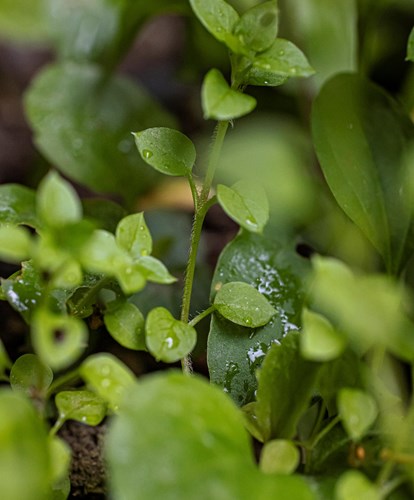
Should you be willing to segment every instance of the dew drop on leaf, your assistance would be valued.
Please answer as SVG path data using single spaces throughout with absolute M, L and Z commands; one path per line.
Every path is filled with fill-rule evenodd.
M 153 156 L 153 152 L 147 149 L 144 149 L 142 152 L 143 157 L 146 159 L 148 159 L 152 157 Z

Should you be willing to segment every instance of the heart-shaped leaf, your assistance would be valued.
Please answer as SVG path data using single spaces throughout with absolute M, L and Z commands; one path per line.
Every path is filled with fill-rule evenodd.
M 220 204 L 223 209 L 228 215 L 245 229 L 252 232 L 261 233 L 269 218 L 269 206 L 266 193 L 262 186 L 248 181 L 240 181 L 230 188 L 224 185 L 217 185 L 217 197 Z
M 148 314 L 146 322 L 146 343 L 149 351 L 159 360 L 171 363 L 181 359 L 192 351 L 196 343 L 197 335 L 195 329 L 187 324 L 175 319 L 168 310 L 162 307 L 157 307 Z
M 59 392 L 56 396 L 55 401 L 59 414 L 59 421 L 62 423 L 67 420 L 74 420 L 93 426 L 98 425 L 106 415 L 106 405 L 103 399 L 90 391 L 78 390 L 66 391 Z
M 326 179 L 331 190 L 341 208 L 365 234 L 381 254 L 389 271 L 397 273 L 403 268 L 411 251 L 412 243 L 408 237 L 412 218 L 412 210 L 406 184 L 407 176 L 405 159 L 410 144 L 414 139 L 414 128 L 408 117 L 395 101 L 381 89 L 360 76 L 351 74 L 342 74 L 333 78 L 325 84 L 314 104 L 312 118 L 312 129 L 317 155 Z
M 308 262 L 299 256 L 290 245 L 283 245 L 267 236 L 262 236 L 247 232 L 239 235 L 225 248 L 220 257 L 213 278 L 211 292 L 213 303 L 215 295 L 227 282 L 242 281 L 252 285 L 261 293 L 276 310 L 276 314 L 265 326 L 258 328 L 237 325 L 223 318 L 218 313 L 212 316 L 207 350 L 210 379 L 215 383 L 223 387 L 224 391 L 229 393 L 235 402 L 241 406 L 254 400 L 257 387 L 256 372 L 260 366 L 270 346 L 289 332 L 299 328 L 304 295 L 303 282 L 308 270 Z
M 131 370 L 112 354 L 96 354 L 88 357 L 82 364 L 80 368 L 80 373 L 82 377 L 91 389 L 107 402 L 110 409 L 117 411 L 124 395 L 129 388 L 135 384 L 135 377 Z
M 361 439 L 374 422 L 378 414 L 378 410 L 377 405 L 373 397 L 369 394 L 361 390 L 348 388 L 342 388 L 338 395 L 338 407 L 342 422 L 349 436 L 355 441 Z
M 189 138 L 180 132 L 176 130 L 164 127 L 148 128 L 141 132 L 137 132 L 133 134 L 138 149 L 144 161 L 163 174 L 174 176 L 187 176 L 191 171 L 195 162 L 196 156 L 195 146 Z
M 243 116 L 251 112 L 256 107 L 256 100 L 252 97 L 236 90 L 231 89 L 220 71 L 216 69 L 212 69 L 207 74 L 204 80 L 202 90 L 202 105 L 205 119 L 229 120 Z
M 268 323 L 272 317 L 276 314 L 276 311 L 271 305 L 265 297 L 255 288 L 248 283 L 240 282 L 230 282 L 219 288 L 214 299 L 214 305 L 216 310 L 225 318 L 236 324 L 253 328 L 257 328 Z

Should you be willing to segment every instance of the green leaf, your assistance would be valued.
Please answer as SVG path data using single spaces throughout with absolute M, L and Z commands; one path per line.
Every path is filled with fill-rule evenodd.
M 36 145 L 51 163 L 57 166 L 65 175 L 97 192 L 117 194 L 130 201 L 153 185 L 157 179 L 156 173 L 146 167 L 136 151 L 130 131 L 149 127 L 159 124 L 174 126 L 174 121 L 140 86 L 122 77 L 108 78 L 107 74 L 96 65 L 79 65 L 67 63 L 50 66 L 38 74 L 26 95 L 25 103 L 26 113 L 34 132 Z
M 196 151 L 193 143 L 187 136 L 176 130 L 164 127 L 148 128 L 140 132 L 133 133 L 138 150 L 143 160 L 161 173 L 172 176 L 186 176 L 190 174 L 196 159 Z
M 251 112 L 256 107 L 256 100 L 252 97 L 236 90 L 230 88 L 220 71 L 216 69 L 212 69 L 207 74 L 204 80 L 202 90 L 202 106 L 205 119 L 229 120 L 243 116 Z
M 291 42 L 284 39 L 279 38 L 274 41 L 272 46 L 254 59 L 253 65 L 248 74 L 246 81 L 247 84 L 256 85 L 266 85 L 270 86 L 279 85 L 284 82 L 287 78 L 298 77 L 309 77 L 315 73 L 302 51 Z
M 214 300 L 214 305 L 217 311 L 225 318 L 236 324 L 253 328 L 255 328 L 266 325 L 277 312 L 264 296 L 255 288 L 247 283 L 241 282 L 231 282 L 225 284 L 218 290 Z
M 356 470 L 348 470 L 339 479 L 336 485 L 335 492 L 335 498 L 338 500 L 348 500 L 356 498 L 364 498 L 364 500 L 380 500 L 383 496 L 374 484 L 362 473 Z
M 26 396 L 34 398 L 41 398 L 45 396 L 46 392 L 53 380 L 53 373 L 49 366 L 42 362 L 39 357 L 33 354 L 26 354 L 19 357 L 12 366 L 10 374 L 10 383 L 13 390 L 24 393 Z
M 11 500 L 20 500 L 24 499 L 43 500 L 49 498 L 50 476 L 50 465 L 47 436 L 45 428 L 32 404 L 21 394 L 14 393 L 7 389 L 1 389 L 0 394 L 0 472 L 1 494 L 4 499 Z
M 260 328 L 254 329 L 239 326 L 226 320 L 217 314 L 212 316 L 207 350 L 209 371 L 212 382 L 222 386 L 224 391 L 228 392 L 235 402 L 241 406 L 254 400 L 257 387 L 256 372 L 270 346 L 289 332 L 299 328 L 304 295 L 303 282 L 307 273 L 309 262 L 299 257 L 291 245 L 283 245 L 269 237 L 256 235 L 252 233 L 244 232 L 236 237 L 222 252 L 215 271 L 211 289 L 211 302 L 214 302 L 214 296 L 224 284 L 234 281 L 243 281 L 257 287 L 258 291 L 264 295 L 277 312 L 268 324 Z
M 5 371 L 6 370 L 11 368 L 12 364 L 12 363 L 1 339 L 0 340 L 0 375 L 4 375 Z
M 157 283 L 165 284 L 169 284 L 173 283 L 177 281 L 177 279 L 169 273 L 167 269 L 162 262 L 155 258 L 150 256 L 144 256 L 139 259 L 136 264 L 143 275 L 147 280 Z
M 129 500 L 136 499 L 138 490 L 140 500 L 183 498 L 202 500 L 221 499 L 256 500 L 266 500 L 270 498 L 291 498 L 297 500 L 312 500 L 314 497 L 309 488 L 301 478 L 265 475 L 260 473 L 253 462 L 249 439 L 244 429 L 242 415 L 222 392 L 198 376 L 188 377 L 176 372 L 151 375 L 131 389 L 120 412 L 113 420 L 109 432 L 106 450 L 112 496 Z M 132 475 L 129 464 L 134 464 L 134 472 Z M 142 433 L 136 429 L 146 429 Z
M 0 226 L 0 259 L 1 259 L 7 262 L 15 263 L 19 263 L 24 260 L 27 260 L 30 256 L 32 244 L 30 233 L 25 228 L 17 226 Z
M 37 193 L 37 211 L 40 218 L 44 223 L 52 227 L 57 226 L 57 227 L 76 222 L 80 220 L 82 216 L 82 206 L 79 198 L 74 188 L 57 173 L 52 171 L 44 178 L 39 186 Z
M 234 27 L 234 33 L 239 39 L 246 49 L 255 52 L 261 52 L 269 48 L 276 38 L 278 30 L 278 16 L 277 1 L 274 0 L 261 3 L 251 8 L 244 13 Z
M 146 322 L 146 341 L 148 349 L 156 359 L 169 363 L 175 362 L 181 359 L 190 353 L 196 344 L 197 334 L 194 328 L 174 318 L 168 310 L 162 307 L 157 307 L 148 314 Z
M 346 341 L 343 335 L 336 331 L 330 322 L 323 316 L 304 308 L 302 315 L 302 331 L 300 347 L 302 356 L 308 360 L 317 361 L 329 361 L 334 359 L 341 355 L 344 350 L 346 345 Z
M 260 463 L 260 468 L 264 473 L 271 474 L 290 474 L 294 472 L 300 463 L 300 454 L 298 449 L 291 441 L 285 440 L 273 440 L 266 442 L 261 452 Z
M 91 389 L 107 402 L 110 410 L 117 411 L 124 396 L 135 383 L 135 377 L 131 370 L 117 358 L 110 354 L 96 354 L 88 357 L 82 364 L 80 368 L 80 373 L 82 377 Z
M 349 436 L 355 441 L 360 440 L 366 433 L 376 419 L 378 414 L 377 404 L 371 395 L 361 390 L 348 388 L 342 388 L 338 395 L 338 407 L 342 422 Z
M 261 233 L 269 218 L 269 207 L 265 190 L 260 184 L 254 184 L 251 182 L 241 180 L 230 188 L 224 185 L 217 185 L 217 197 L 220 204 L 223 209 L 231 218 L 245 229 L 254 232 Z
M 296 332 L 291 332 L 279 342 L 274 344 L 267 353 L 260 372 L 257 394 L 257 401 L 256 412 L 259 426 L 266 441 L 270 439 L 278 438 L 289 439 L 295 435 L 298 422 L 303 413 L 308 406 L 320 369 L 320 365 L 303 359 L 300 355 L 299 348 L 300 335 Z
M 82 265 L 91 272 L 106 273 L 110 275 L 115 275 L 118 267 L 123 266 L 126 264 L 132 263 L 132 259 L 128 256 L 127 252 L 118 246 L 114 235 L 104 230 L 95 230 L 92 236 L 82 251 L 81 258 Z
M 141 257 L 152 253 L 152 238 L 144 218 L 143 212 L 132 214 L 123 218 L 118 224 L 116 230 L 116 241 L 119 246 L 128 252 L 132 258 L 137 259 Z
M 80 356 L 86 347 L 87 343 L 88 332 L 86 326 L 83 321 L 73 317 L 53 313 L 42 308 L 35 311 L 32 322 L 32 339 L 35 350 L 41 359 L 53 369 L 61 369 L 65 368 L 76 361 Z
M 106 417 L 106 405 L 103 399 L 90 391 L 80 390 L 75 390 L 73 391 L 63 391 L 58 393 L 55 398 L 55 403 L 59 413 L 59 419 L 62 423 L 67 420 L 75 420 L 91 426 L 96 426 Z
M 0 224 L 23 224 L 34 227 L 38 227 L 38 220 L 36 214 L 36 196 L 33 190 L 17 184 L 7 184 L 0 186 Z
M 203 0 L 190 0 L 190 4 L 195 14 L 206 29 L 219 41 L 224 43 L 232 50 L 238 52 L 242 47 L 238 39 L 233 34 L 234 27 L 239 19 L 239 15 L 235 9 L 230 4 L 223 0 L 212 0 L 207 2 Z
M 34 43 L 45 43 L 48 39 L 48 33 L 46 27 L 44 12 L 44 5 L 42 0 L 34 0 L 28 3 L 24 0 L 1 0 L 0 5 L 0 31 L 2 39 L 9 39 L 17 42 Z
M 135 350 L 145 350 L 146 348 L 144 334 L 144 329 L 145 321 L 143 316 L 139 309 L 134 305 L 126 301 L 125 301 L 120 304 L 116 304 L 114 308 L 110 307 L 108 312 L 105 313 L 104 318 L 105 325 L 113 338 L 121 345 L 127 348 Z
M 396 273 L 405 265 L 408 255 L 411 251 L 408 235 L 411 223 L 411 204 L 408 198 L 406 183 L 406 164 L 405 159 L 410 142 L 414 137 L 414 128 L 408 117 L 395 101 L 381 89 L 358 75 L 343 74 L 335 77 L 325 84 L 314 104 L 312 118 L 312 130 L 317 155 L 328 184 L 339 205 L 368 238 L 381 254 L 389 271 Z
M 51 457 L 52 475 L 52 479 L 54 483 L 59 482 L 63 479 L 68 476 L 71 460 L 71 449 L 69 445 L 62 439 L 56 436 L 50 436 L 48 441 L 49 445 L 49 452 Z
M 414 62 L 414 27 L 410 34 L 408 42 L 407 51 L 407 57 L 406 59 L 411 61 Z
M 300 43 L 302 48 L 309 58 L 316 72 L 314 76 L 308 83 L 312 90 L 316 93 L 324 82 L 334 75 L 340 72 L 350 72 L 358 70 L 358 13 L 355 1 L 343 0 L 307 0 L 306 8 L 303 7 L 303 0 L 279 0 L 279 6 L 285 17 L 285 26 L 291 26 L 288 38 Z

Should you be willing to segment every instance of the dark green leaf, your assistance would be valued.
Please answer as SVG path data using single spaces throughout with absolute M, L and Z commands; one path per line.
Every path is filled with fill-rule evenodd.
M 272 317 L 276 314 L 276 310 L 270 304 L 266 298 L 251 285 L 243 282 L 230 282 L 219 288 L 214 299 L 214 305 L 216 310 L 225 318 L 236 324 L 253 328 L 257 328 L 263 326 L 269 322 Z
M 1 389 L 0 394 L 0 472 L 1 494 L 4 499 L 11 500 L 20 500 L 24 499 L 43 500 L 49 497 L 49 489 L 51 485 L 50 468 L 47 434 L 44 426 L 32 404 L 23 395 L 14 393 L 9 390 Z
M 414 62 L 414 29 L 413 29 L 410 34 L 408 42 L 407 51 L 407 60 Z
M 137 259 L 141 257 L 152 253 L 152 238 L 145 221 L 143 212 L 132 214 L 123 218 L 116 227 L 116 241 L 118 245 L 129 253 L 132 258 Z
M 106 415 L 106 404 L 103 399 L 90 391 L 80 390 L 76 390 L 74 391 L 65 391 L 59 392 L 56 396 L 55 401 L 59 414 L 59 419 L 62 423 L 67 420 L 74 420 L 93 426 L 98 425 Z
M 373 397 L 368 393 L 358 389 L 342 388 L 338 394 L 338 409 L 341 416 L 342 422 L 349 436 L 355 441 L 356 441 L 362 438 L 373 423 L 377 417 L 378 413 L 377 405 Z
M 17 226 L 0 226 L 0 258 L 6 262 L 17 263 L 27 260 L 30 256 L 32 244 L 30 234 L 25 228 Z
M 276 310 L 276 314 L 268 324 L 263 327 L 256 329 L 242 327 L 223 319 L 218 314 L 212 317 L 208 343 L 208 361 L 210 377 L 213 382 L 222 386 L 240 406 L 253 400 L 257 384 L 255 374 L 273 341 L 279 340 L 290 331 L 299 328 L 304 293 L 302 284 L 308 269 L 308 263 L 297 255 L 290 246 L 283 246 L 270 238 L 245 232 L 239 236 L 225 248 L 219 259 L 212 283 L 212 303 L 215 294 L 225 283 L 242 280 L 257 288 Z
M 254 232 L 261 233 L 269 218 L 269 206 L 265 190 L 260 184 L 254 184 L 249 181 L 240 181 L 230 188 L 223 185 L 217 185 L 217 197 L 220 204 L 223 209 L 228 215 L 245 229 Z
M 35 398 L 44 396 L 53 379 L 53 371 L 34 354 L 26 354 L 19 357 L 13 365 L 10 374 L 10 383 L 13 390 L 25 393 L 27 396 Z
M 135 377 L 131 370 L 112 354 L 96 354 L 88 357 L 82 364 L 80 369 L 80 373 L 82 377 L 91 389 L 107 402 L 109 407 L 114 411 L 117 411 L 122 400 L 125 394 L 135 383 Z
M 36 310 L 32 322 L 32 339 L 35 350 L 39 357 L 52 368 L 57 369 L 61 369 L 67 367 L 78 359 L 86 347 L 87 343 L 88 332 L 85 324 L 82 320 L 69 316 L 55 314 L 43 308 Z
M 320 365 L 303 359 L 300 355 L 299 347 L 300 335 L 296 332 L 291 332 L 280 341 L 271 347 L 264 360 L 260 373 L 257 395 L 257 401 L 256 412 L 259 425 L 266 440 L 277 438 L 291 439 L 295 434 L 298 422 L 302 414 L 308 406 L 312 393 L 315 389 L 316 380 L 320 369 Z
M 174 318 L 168 310 L 162 307 L 157 307 L 148 314 L 146 322 L 146 342 L 148 349 L 158 361 L 159 360 L 171 363 L 180 360 L 191 352 L 196 344 L 197 334 L 194 328 Z
M 207 30 L 218 40 L 224 43 L 232 50 L 238 53 L 243 47 L 237 38 L 233 34 L 233 30 L 239 18 L 239 16 L 237 12 L 230 4 L 223 0 L 210 0 L 207 2 L 204 0 L 190 0 L 191 7 L 198 18 Z
M 38 188 L 36 201 L 37 205 L 37 212 L 41 220 L 46 224 L 53 227 L 58 227 L 66 224 L 78 222 L 82 216 L 82 208 L 80 200 L 74 188 L 57 173 L 52 171 L 44 178 Z
M 240 19 L 235 25 L 234 29 L 234 33 L 239 39 L 242 45 L 248 50 L 255 52 L 261 52 L 269 48 L 276 38 L 278 29 L 278 16 L 277 1 L 273 0 L 264 2 L 252 7 L 243 14 Z
M 345 212 L 359 227 L 382 255 L 389 271 L 398 272 L 406 261 L 408 248 L 412 243 L 407 239 L 411 221 L 411 205 L 409 201 L 406 186 L 405 157 L 409 143 L 414 137 L 414 128 L 405 113 L 391 97 L 378 87 L 358 75 L 344 74 L 335 77 L 324 86 L 314 104 L 312 119 L 312 128 L 316 151 L 328 184 L 338 203 Z
M 231 89 L 226 81 L 220 71 L 215 68 L 209 71 L 204 80 L 202 90 L 202 105 L 205 119 L 228 120 L 240 117 L 249 113 L 256 107 L 256 100 L 252 97 L 236 90 Z
M 176 130 L 164 127 L 156 127 L 137 132 L 133 134 L 138 149 L 143 160 L 157 170 L 164 174 L 172 176 L 186 176 L 190 174 L 196 159 L 196 151 L 193 143 L 187 136 Z
M 134 305 L 125 301 L 109 309 L 109 310 L 104 316 L 105 325 L 113 338 L 121 345 L 127 348 L 137 350 L 146 350 L 144 331 L 144 327 L 145 321 L 143 316 L 139 309 Z
M 107 455 L 110 470 L 111 488 L 114 497 L 126 500 L 136 500 L 138 490 L 140 500 L 179 498 L 206 500 L 214 499 L 265 500 L 272 498 L 291 498 L 297 500 L 312 500 L 313 496 L 309 488 L 301 478 L 263 475 L 258 471 L 253 462 L 249 439 L 244 429 L 242 415 L 222 392 L 199 377 L 187 377 L 181 374 L 173 373 L 152 375 L 131 389 L 118 416 L 114 420 L 108 436 Z M 134 464 L 134 473 L 131 474 L 130 464 Z
M 116 203 L 105 199 L 86 199 L 82 201 L 84 216 L 92 219 L 96 222 L 98 227 L 113 233 L 115 233 L 117 225 L 121 219 L 127 215 L 126 210 Z
M 30 123 L 34 130 L 36 143 L 43 154 L 65 174 L 95 191 L 120 194 L 129 200 L 149 188 L 156 180 L 155 172 L 145 167 L 135 149 L 131 130 L 144 129 L 158 123 L 173 126 L 172 119 L 137 85 L 122 77 L 108 79 L 107 75 L 96 66 L 68 64 L 50 66 L 37 76 L 26 96 L 26 110 Z
M 1 186 L 0 187 L 0 223 L 9 224 L 23 224 L 35 227 L 39 226 L 36 214 L 36 209 L 35 192 L 27 187 L 15 184 L 6 184 Z
M 0 375 L 4 375 L 4 373 L 6 369 L 10 369 L 12 365 L 12 363 L 1 339 L 0 340 Z

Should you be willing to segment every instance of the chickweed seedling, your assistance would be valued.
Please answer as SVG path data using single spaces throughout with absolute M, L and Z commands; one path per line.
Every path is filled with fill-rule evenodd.
M 0 258 L 19 269 L 1 282 L 1 299 L 8 302 L 30 327 L 29 341 L 22 356 L 10 356 L 0 342 L 0 377 L 5 386 L 0 393 L 0 481 L 7 500 L 69 497 L 71 451 L 58 433 L 69 419 L 92 427 L 108 421 L 105 450 L 108 473 L 108 494 L 115 499 L 194 498 L 250 499 L 285 498 L 297 499 L 410 497 L 414 476 L 412 377 L 414 344 L 409 273 L 413 224 L 412 181 L 414 128 L 408 115 L 390 95 L 358 73 L 336 73 L 316 89 L 311 116 L 312 144 L 327 184 L 314 183 L 321 200 L 340 221 L 339 207 L 347 217 L 346 223 L 376 258 L 375 273 L 324 251 L 308 260 L 294 250 L 299 229 L 272 226 L 272 205 L 265 182 L 244 175 L 226 184 L 219 165 L 229 129 L 256 109 L 258 88 L 286 85 L 287 93 L 296 91 L 295 83 L 315 74 L 305 54 L 292 42 L 280 37 L 278 1 L 249 2 L 217 0 L 161 1 L 147 7 L 138 2 L 78 2 L 81 16 L 72 21 L 68 2 L 43 0 L 52 14 L 37 15 L 48 27 L 60 61 L 40 72 L 26 94 L 25 107 L 40 152 L 61 171 L 51 170 L 34 190 L 15 184 L 0 185 Z M 226 49 L 230 71 L 208 69 L 201 85 L 201 105 L 204 118 L 216 122 L 208 153 L 201 153 L 190 138 L 176 128 L 175 120 L 135 83 L 110 73 L 130 45 L 142 20 L 160 9 L 183 13 Z M 133 200 L 161 175 L 184 178 L 192 197 L 194 212 L 184 275 L 177 274 L 163 258 L 146 213 L 131 209 Z M 211 283 L 209 305 L 194 314 L 196 272 L 206 215 L 215 204 L 240 227 L 237 236 L 221 251 Z M 94 330 L 105 330 L 126 352 L 144 351 L 163 364 L 181 363 L 181 370 L 166 370 L 138 380 L 132 369 L 111 352 L 94 352 Z M 206 353 L 211 385 L 193 372 L 192 353 L 204 344 L 198 341 L 201 322 L 208 317 L 210 322 Z M 98 192 L 120 193 L 127 208 L 106 200 L 83 200 L 62 173 Z M 158 295 L 149 301 L 141 300 L 151 286 L 161 290 L 182 284 L 179 314 Z M 309 2 L 310 14 L 334 15 L 331 8 L 313 0 Z M 356 9 L 341 1 L 345 13 L 356 34 Z M 407 61 L 414 61 L 413 34 L 408 38 Z M 252 459 L 251 440 L 256 440 L 258 464 Z M 79 29 L 86 44 L 73 43 Z

